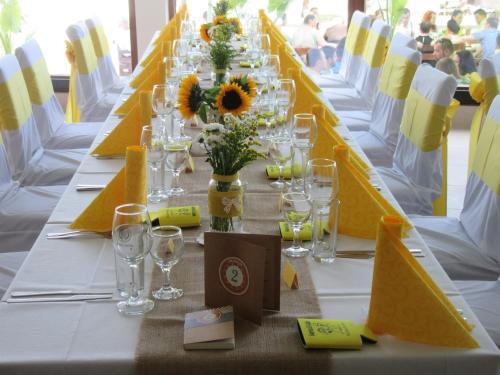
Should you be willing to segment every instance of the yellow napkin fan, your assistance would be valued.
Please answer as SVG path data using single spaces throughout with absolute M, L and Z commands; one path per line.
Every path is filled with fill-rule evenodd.
M 377 234 L 377 227 L 381 217 L 387 215 L 394 215 L 400 217 L 403 224 L 403 229 L 405 234 L 411 227 L 410 223 L 401 217 L 398 212 L 370 183 L 366 176 L 361 173 L 349 160 L 349 149 L 344 145 L 339 145 L 334 148 L 334 158 L 336 162 L 339 178 L 339 188 L 340 212 L 339 233 L 362 238 L 371 239 L 375 239 Z
M 69 227 L 69 228 L 79 230 L 85 230 L 99 232 L 110 232 L 112 229 L 112 225 L 115 208 L 120 205 L 130 203 L 147 204 L 147 179 L 146 152 L 144 148 L 140 146 L 129 146 L 126 151 L 126 162 L 125 166 L 109 183 Z
M 386 216 L 381 218 L 378 230 L 371 297 L 367 324 L 375 333 L 392 335 L 400 339 L 424 344 L 460 348 L 477 348 L 480 344 L 470 335 L 471 328 L 446 296 L 412 255 L 400 240 L 402 228 L 405 223 L 398 217 Z

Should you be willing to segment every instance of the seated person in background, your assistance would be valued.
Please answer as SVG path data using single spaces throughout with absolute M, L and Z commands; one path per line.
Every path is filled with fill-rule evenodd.
M 318 22 L 316 18 L 313 14 L 308 14 L 304 19 L 303 23 L 297 30 L 293 38 L 292 44 L 293 48 L 320 48 L 326 45 L 326 41 L 322 38 L 318 32 L 317 27 Z
M 498 25 L 499 21 L 497 17 L 488 17 L 483 30 L 474 33 L 470 36 L 463 37 L 462 41 L 466 43 L 481 42 L 481 58 L 488 58 L 494 55 L 497 43 Z
M 436 62 L 440 60 L 441 59 L 450 57 L 453 53 L 454 52 L 454 48 L 452 43 L 450 39 L 444 38 L 440 38 L 442 39 L 437 40 L 434 45 L 434 53 L 433 51 L 434 62 L 428 62 L 433 66 L 435 66 Z
M 327 45 L 322 48 L 322 51 L 326 60 L 326 64 L 329 71 L 328 73 L 332 73 L 336 63 L 336 51 L 334 47 Z
M 411 16 L 410 11 L 408 8 L 403 8 L 399 21 L 396 27 L 395 28 L 395 32 L 398 32 L 411 38 L 413 38 L 413 25 L 410 19 Z
M 473 56 L 471 52 L 467 50 L 463 50 L 455 52 L 454 59 L 456 64 L 459 72 L 462 77 L 473 72 L 476 72 L 477 70 L 476 64 Z
M 481 30 L 484 29 L 485 23 L 486 25 L 487 14 L 483 9 L 479 8 L 474 13 L 475 20 L 477 25 L 477 30 Z
M 421 22 L 420 25 L 420 35 L 415 38 L 416 39 L 418 48 L 421 50 L 425 47 L 430 47 L 432 43 L 433 39 L 432 38 L 429 34 L 431 29 L 431 24 L 427 22 Z
M 460 26 L 455 20 L 451 19 L 447 22 L 447 30 L 446 37 L 450 39 L 454 44 L 459 43 L 460 43 L 459 35 L 460 31 Z
M 434 39 L 437 33 L 436 20 L 436 12 L 432 11 L 433 10 L 429 10 L 424 13 L 424 14 L 422 18 L 422 22 L 426 22 L 426 23 L 430 24 L 430 34 L 433 39 Z
M 336 53 L 336 62 L 332 70 L 334 74 L 338 74 L 339 73 L 342 61 L 343 54 L 345 46 L 345 42 L 346 38 L 344 36 L 339 42 L 337 46 Z
M 450 58 L 448 57 L 438 60 L 435 67 L 439 70 L 447 74 L 452 75 L 455 79 L 459 79 L 460 77 L 458 73 L 457 68 L 455 62 Z
M 313 48 L 308 51 L 307 56 L 307 66 L 309 67 L 317 73 L 321 74 L 322 73 L 326 70 L 328 69 L 326 59 L 324 55 L 322 50 L 318 48 Z
M 464 14 L 462 10 L 458 9 L 456 9 L 452 12 L 451 19 L 451 20 L 455 21 L 458 27 L 458 30 L 456 34 L 461 36 L 465 35 L 465 30 L 462 26 L 463 18 Z
M 332 26 L 326 29 L 324 36 L 324 38 L 327 42 L 332 43 L 339 43 L 346 36 L 347 32 L 347 27 L 345 23 L 340 23 Z

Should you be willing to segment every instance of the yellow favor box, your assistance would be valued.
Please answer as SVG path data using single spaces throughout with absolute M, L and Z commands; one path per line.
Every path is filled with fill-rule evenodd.
M 279 167 L 276 165 L 267 165 L 266 168 L 266 173 L 269 179 L 278 179 L 279 177 Z M 286 179 L 291 179 L 291 165 L 287 165 L 284 167 L 283 174 L 283 178 Z M 301 171 L 302 167 L 300 165 L 296 164 L 294 170 L 295 177 L 297 178 L 301 176 Z
M 362 341 L 359 329 L 351 320 L 336 320 L 314 319 L 297 319 L 300 336 L 303 344 L 306 349 L 350 349 L 359 350 L 362 346 Z
M 181 227 L 192 227 L 200 225 L 200 206 L 180 206 L 178 207 L 174 207 L 164 208 L 150 213 L 152 225 L 173 225 Z

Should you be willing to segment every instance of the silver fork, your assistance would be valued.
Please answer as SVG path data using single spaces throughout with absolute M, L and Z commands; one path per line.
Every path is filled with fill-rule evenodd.
M 47 239 L 59 239 L 72 238 L 84 236 L 90 236 L 94 235 L 98 237 L 107 237 L 107 234 L 90 231 L 69 231 L 65 232 L 57 232 L 47 233 L 46 236 Z

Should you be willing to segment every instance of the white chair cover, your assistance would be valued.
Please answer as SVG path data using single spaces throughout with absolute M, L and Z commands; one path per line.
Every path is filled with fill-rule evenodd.
M 64 114 L 58 100 L 54 93 L 49 73 L 41 50 L 35 39 L 33 39 L 16 49 L 16 56 L 21 66 L 28 89 L 35 119 L 42 142 L 45 148 L 51 149 L 89 148 L 103 123 L 90 123 L 66 124 L 64 121 Z
M 442 218 L 412 217 L 414 223 L 443 267 L 453 279 L 466 280 L 496 280 L 500 274 L 500 174 L 500 152 L 500 96 L 497 96 L 491 106 L 479 139 L 473 167 L 468 179 L 464 204 L 460 219 Z
M 370 17 L 361 11 L 355 11 L 353 14 L 346 39 L 345 47 L 341 62 L 341 66 L 339 74 L 323 75 L 318 78 L 316 77 L 318 86 L 325 88 L 327 87 L 344 88 L 353 87 L 357 74 L 361 58 L 361 53 L 354 55 L 351 49 L 356 43 L 359 36 L 357 29 L 363 29 L 367 32 L 370 27 Z
M 441 145 L 436 146 L 433 150 L 427 151 L 422 150 L 411 140 L 401 132 L 399 137 L 394 156 L 393 168 L 380 167 L 376 168 L 399 203 L 407 214 L 414 214 L 431 215 L 433 211 L 433 201 L 440 196 L 442 183 L 442 166 Z M 402 123 L 403 128 L 406 122 L 411 130 L 411 134 L 417 136 L 422 140 L 435 139 L 435 135 L 441 135 L 445 126 L 446 116 L 446 110 L 434 113 L 429 111 L 425 103 L 429 103 L 442 109 L 448 107 L 453 97 L 457 84 L 454 78 L 425 64 L 419 66 L 415 74 L 405 106 Z M 426 120 L 430 123 L 424 123 L 416 120 L 422 116 L 429 116 Z M 414 93 L 415 95 L 411 101 L 409 96 Z M 421 129 L 426 129 L 422 133 Z
M 81 122 L 103 121 L 111 111 L 114 104 L 118 98 L 118 94 L 104 94 L 99 71 L 97 65 L 97 58 L 94 51 L 90 35 L 86 27 L 83 23 L 78 23 L 68 27 L 66 31 L 67 36 L 74 46 L 77 66 L 77 71 L 75 80 L 77 100 L 81 115 Z
M 66 186 L 39 186 L 21 187 L 19 183 L 12 180 L 8 164 L 6 151 L 0 136 L 0 253 L 11 251 L 25 251 L 29 250 L 36 239 L 58 201 Z M 2 279 L 2 263 L 0 259 L 0 280 Z M 2 286 L 0 281 L 0 291 Z
M 336 112 L 343 124 L 349 128 L 349 130 L 354 131 L 368 130 L 372 121 L 372 110 L 352 110 L 348 111 L 338 111 Z M 415 50 L 417 49 L 417 45 L 415 39 L 409 37 L 400 33 L 396 32 L 391 39 L 390 48 L 388 52 L 388 56 L 391 52 L 391 49 L 394 49 L 398 47 L 406 47 Z M 379 92 L 377 91 L 373 109 L 374 112 L 377 107 L 377 99 Z
M 108 41 L 101 22 L 98 18 L 94 18 L 85 20 L 85 23 L 89 31 L 97 58 L 97 62 L 103 89 L 106 92 L 110 92 L 119 93 L 123 90 L 124 86 L 115 70 L 110 53 Z
M 353 62 L 356 61 L 357 70 L 355 75 L 351 75 L 351 79 L 348 82 L 354 87 L 346 88 L 324 88 L 325 94 L 332 103 L 336 110 L 352 110 L 370 108 L 372 107 L 377 88 L 378 80 L 385 53 L 385 49 L 388 43 L 390 28 L 387 24 L 377 19 L 370 28 L 366 42 L 359 60 L 353 58 Z
M 482 325 L 486 330 L 496 345 L 500 347 L 500 279 L 493 281 L 455 281 L 456 286 L 462 294 L 466 301 L 478 318 Z
M 15 252 L 0 253 L 0 298 L 2 297 L 10 285 L 14 277 L 21 266 L 24 260 L 29 253 L 25 251 Z
M 398 139 L 400 126 L 403 114 L 405 101 L 414 73 L 419 65 L 421 60 L 421 55 L 418 51 L 402 46 L 393 46 L 391 45 L 382 74 L 372 116 L 369 121 L 370 126 L 368 131 L 353 131 L 352 135 L 357 141 L 371 161 L 373 165 L 379 166 L 392 167 L 393 157 Z M 405 77 L 406 83 L 400 78 Z
M 62 185 L 68 183 L 79 164 L 85 154 L 85 150 L 80 149 L 74 150 L 44 150 L 40 138 L 32 111 L 29 96 L 18 61 L 13 55 L 7 55 L 0 59 L 0 129 L 5 147 L 7 160 L 12 177 L 23 185 Z

